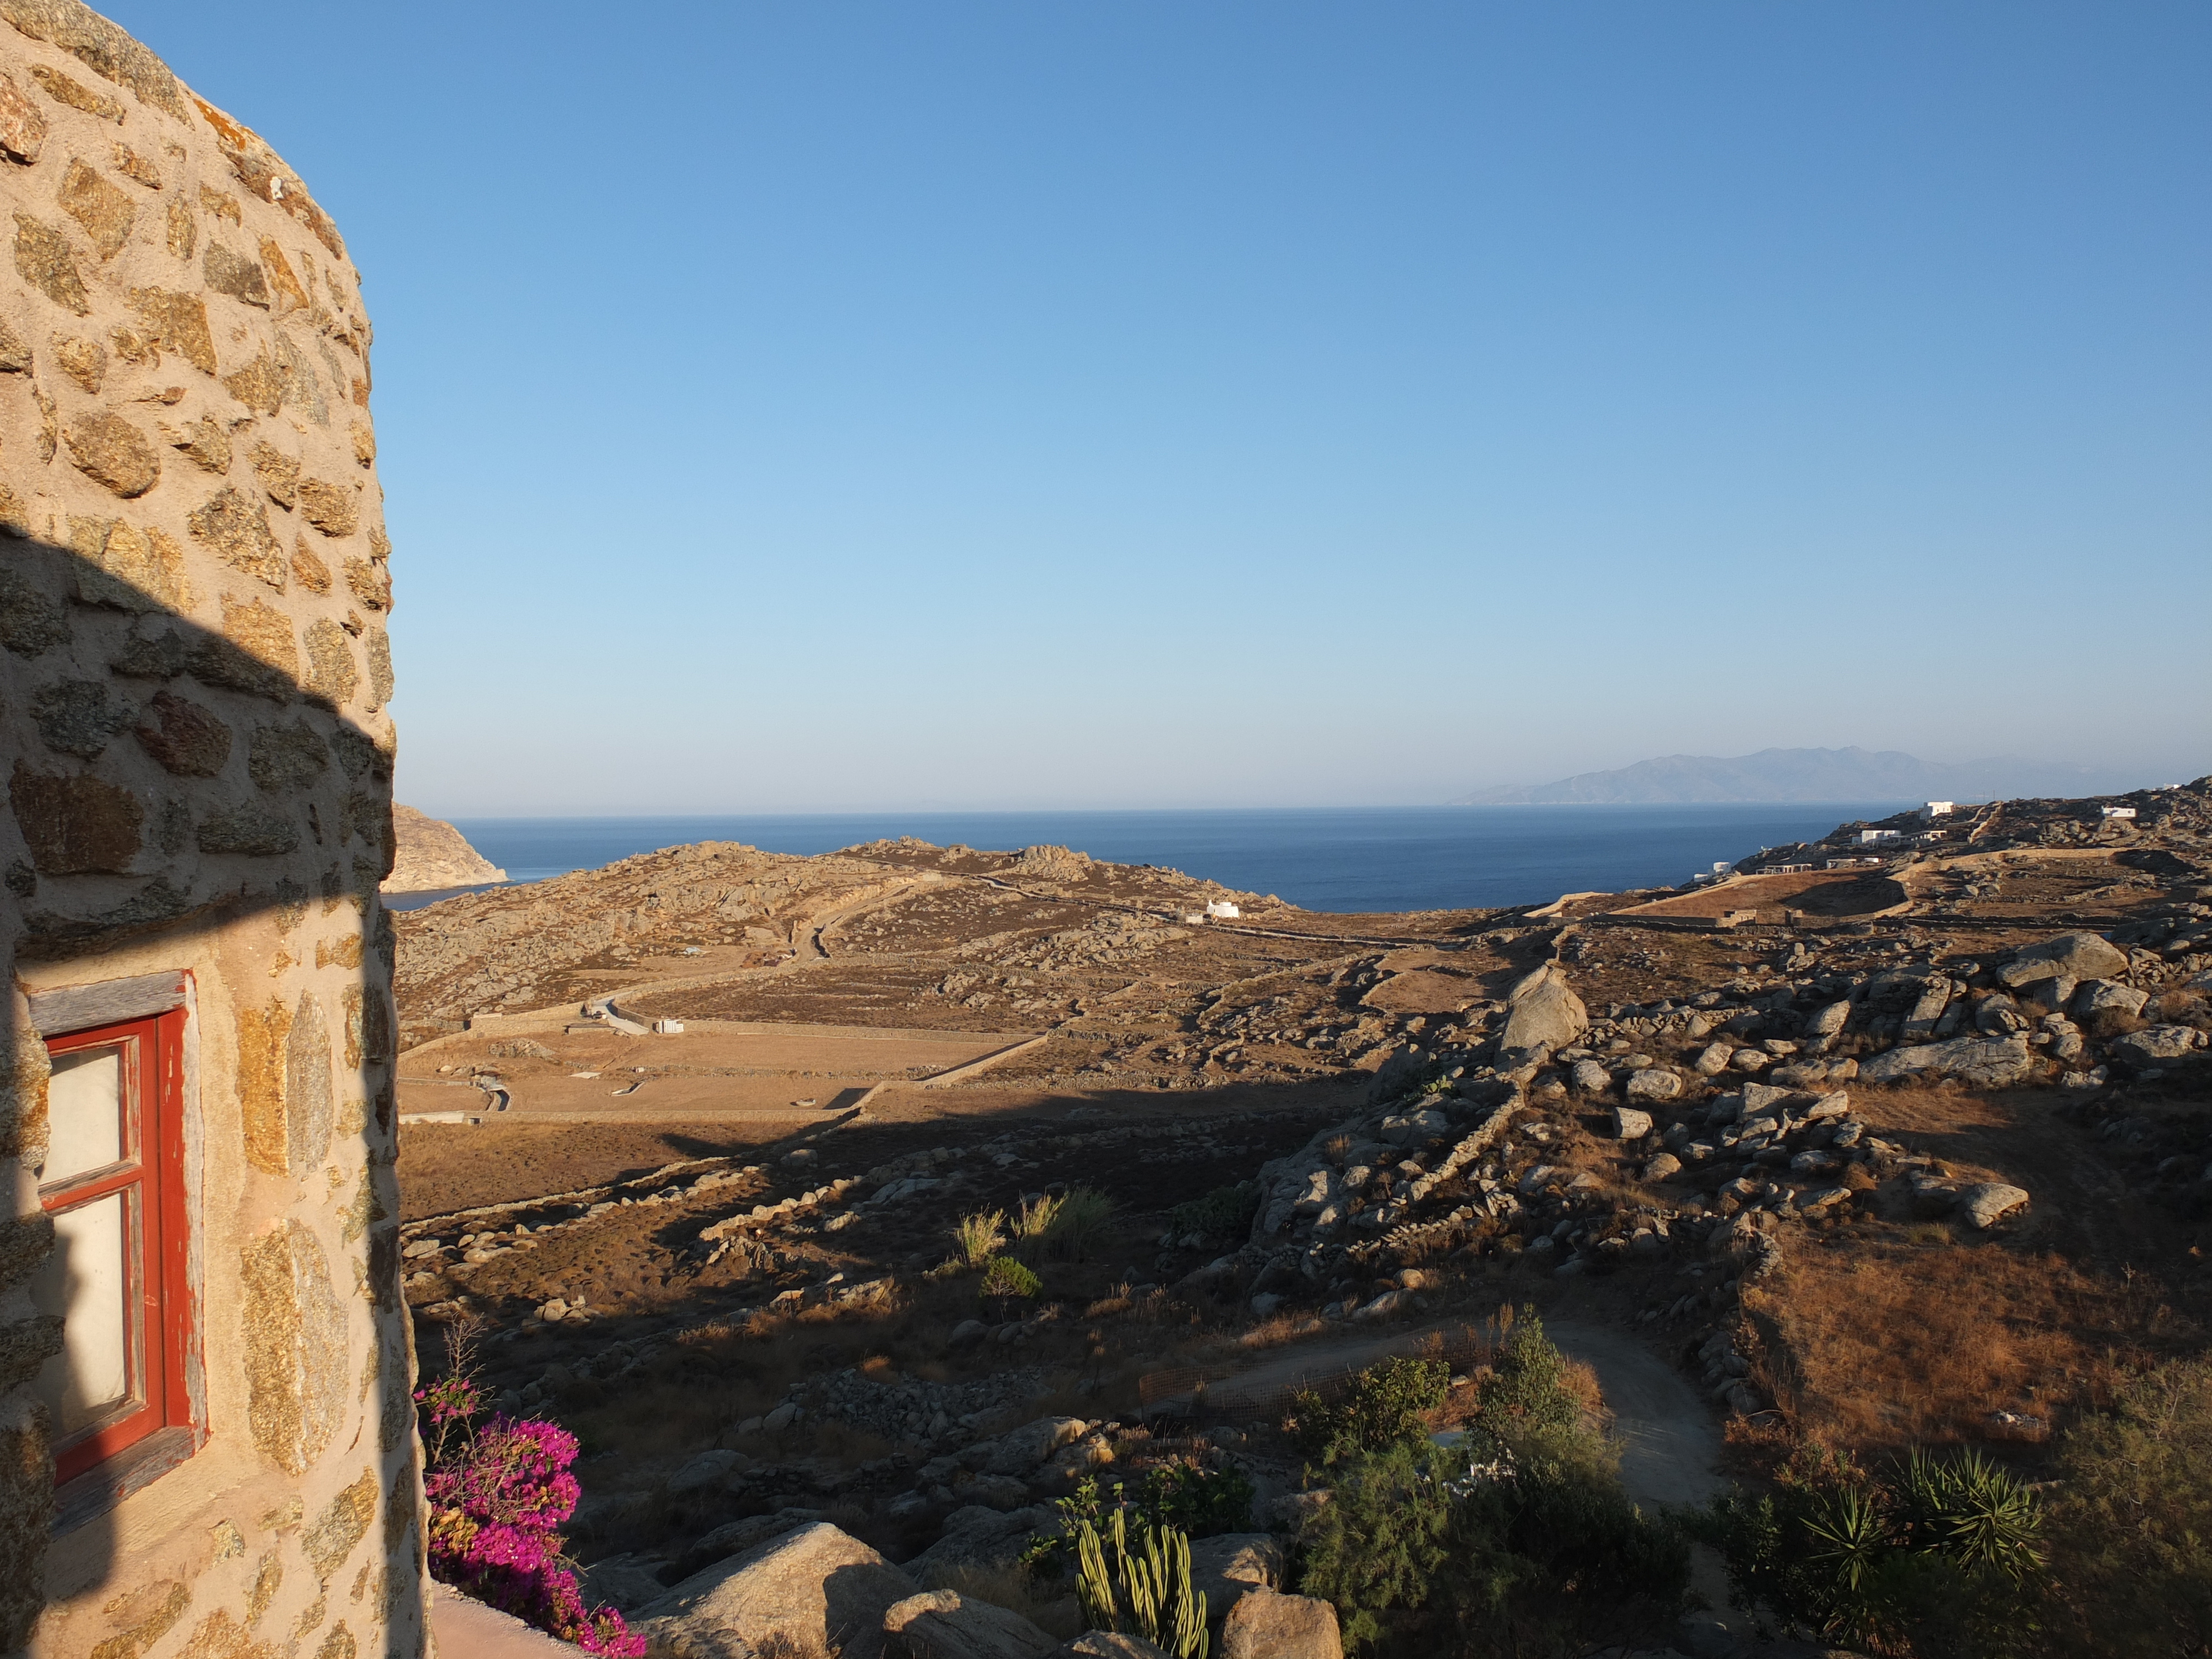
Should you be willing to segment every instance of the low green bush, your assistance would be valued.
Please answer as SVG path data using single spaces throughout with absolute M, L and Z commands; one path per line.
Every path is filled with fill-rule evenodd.
M 2059 1449 L 2058 1486 L 2049 1526 L 2055 1578 L 2062 1587 L 2062 1603 L 2053 1621 L 2055 1644 L 2077 1653 L 2176 1656 L 2212 1653 L 2212 1362 L 2201 1358 L 2166 1364 L 2130 1378 L 2118 1389 L 2112 1411 L 2088 1419 L 2068 1434 Z
M 1374 1367 L 1325 1426 L 1326 1455 L 1335 1460 L 1331 1498 L 1304 1529 L 1300 1589 L 1336 1605 L 1349 1643 L 1385 1654 L 1477 1656 L 1582 1653 L 1601 1644 L 1646 1645 L 1681 1608 L 1688 1584 L 1688 1538 L 1673 1519 L 1643 1515 L 1620 1489 L 1615 1450 L 1589 1423 L 1564 1382 L 1565 1363 L 1530 1310 L 1524 1310 L 1479 1390 L 1479 1414 L 1450 1448 L 1427 1442 L 1420 1417 L 1441 1400 L 1449 1378 L 1438 1362 L 1404 1361 L 1392 1374 Z
M 1170 1211 L 1167 1231 L 1177 1235 L 1200 1234 L 1211 1238 L 1240 1237 L 1249 1233 L 1265 1191 L 1258 1182 L 1243 1182 L 1214 1189 L 1198 1199 L 1176 1206 Z
M 1301 1390 L 1293 1396 L 1291 1413 L 1283 1426 L 1294 1444 L 1304 1455 L 1331 1463 L 1352 1455 L 1381 1452 L 1395 1445 L 1420 1442 L 1427 1432 L 1424 1418 L 1443 1403 L 1449 1387 L 1450 1368 L 1441 1360 L 1392 1358 L 1360 1371 L 1338 1399 L 1331 1400 L 1313 1390 Z
M 1732 1592 L 1741 1606 L 1763 1605 L 1784 1621 L 1832 1640 L 1880 1651 L 1966 1658 L 2036 1650 L 2045 1562 L 2041 1507 L 2034 1493 L 2014 1474 L 1974 1449 L 1941 1460 L 1917 1450 L 1871 1476 L 1849 1457 L 1816 1446 L 1800 1450 L 1779 1472 L 1773 1492 L 1754 1497 L 1737 1492 L 1716 1499 L 1693 1525 L 1727 1561 Z
M 986 1265 L 979 1291 L 981 1297 L 986 1300 L 1002 1298 L 1034 1298 L 1041 1293 L 1042 1283 L 1036 1273 L 1018 1261 L 1008 1256 L 994 1256 Z

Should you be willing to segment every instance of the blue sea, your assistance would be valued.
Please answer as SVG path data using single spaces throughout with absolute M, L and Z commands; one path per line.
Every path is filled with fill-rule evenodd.
M 1564 892 L 1681 884 L 1692 873 L 1768 847 L 1820 836 L 1846 820 L 1887 816 L 1908 802 L 1653 805 L 1536 805 L 1034 812 L 918 812 L 605 818 L 463 818 L 453 821 L 475 847 L 516 882 L 537 881 L 651 850 L 708 839 L 741 842 L 769 851 L 806 855 L 898 836 L 997 850 L 1056 842 L 1111 862 L 1163 866 L 1323 912 L 1358 913 L 1493 907 L 1549 901 Z M 429 902 L 410 895 L 396 908 Z

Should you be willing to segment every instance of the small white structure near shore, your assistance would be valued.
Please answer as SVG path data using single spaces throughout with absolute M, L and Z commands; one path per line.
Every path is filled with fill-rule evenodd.
M 1241 909 L 1235 902 L 1224 900 L 1209 902 L 1206 907 L 1205 915 L 1209 920 L 1241 919 Z
M 1948 801 L 1929 801 L 1919 810 L 1918 816 L 1924 821 L 1931 821 L 1938 817 L 1950 815 L 1954 810 L 1954 803 Z
M 2101 817 L 2109 820 L 2134 820 L 2137 815 L 2136 807 L 2107 805 L 2100 808 Z

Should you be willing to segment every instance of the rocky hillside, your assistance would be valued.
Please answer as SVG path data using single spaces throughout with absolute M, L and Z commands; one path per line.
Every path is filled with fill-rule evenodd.
M 506 872 L 483 859 L 453 825 L 396 802 L 392 809 L 395 856 L 392 871 L 380 885 L 386 893 L 429 892 L 507 880 Z
M 934 1109 L 851 1116 L 590 1187 L 405 1221 L 406 1290 L 434 1354 L 437 1327 L 488 1321 L 487 1376 L 507 1408 L 556 1411 L 599 1444 L 577 1532 L 592 1583 L 674 1644 L 747 1635 L 744 1587 L 844 1561 L 881 1586 L 870 1621 L 1012 1629 L 1036 1653 L 1074 1614 L 1014 1569 L 1084 1479 L 1192 1468 L 1251 1490 L 1237 1529 L 1202 1543 L 1212 1602 L 1334 1624 L 1324 1607 L 1289 1608 L 1291 1544 L 1310 1514 L 1279 1379 L 1425 1343 L 1455 1368 L 1446 1423 L 1485 1374 L 1500 1304 L 1539 1306 L 1566 1346 L 1660 1363 L 1668 1413 L 1721 1420 L 1743 1474 L 1815 1438 L 1875 1461 L 1905 1446 L 1988 1447 L 2032 1474 L 2128 1364 L 2203 1349 L 2212 1322 L 2212 845 L 2211 780 L 2108 819 L 2093 802 L 2015 803 L 1941 843 L 1880 848 L 1878 870 L 1795 857 L 1713 885 L 1431 919 L 1324 918 L 1254 901 L 1241 925 L 1184 922 L 1200 886 L 1173 873 L 898 842 L 791 860 L 735 848 L 679 848 L 575 879 L 565 908 L 486 895 L 400 920 L 411 994 L 451 997 L 543 992 L 586 945 L 623 975 L 747 937 L 754 963 L 665 981 L 649 1008 L 884 1023 L 1006 1016 L 1050 1029 L 1013 1110 L 1003 1070 Z M 961 1218 L 993 1218 L 1041 1280 L 1034 1291 L 981 1297 L 952 1241 Z M 1110 1204 L 1079 1245 L 1018 1240 L 1013 1218 L 1085 1190 Z M 1702 1614 L 1651 1646 L 1767 1654 Z M 473 1034 L 440 1044 L 445 1072 L 469 1072 Z M 439 913 L 499 930 L 484 949 Z M 1648 1376 L 1620 1408 L 1651 1410 Z M 1717 1486 L 1703 1465 L 1668 1477 Z

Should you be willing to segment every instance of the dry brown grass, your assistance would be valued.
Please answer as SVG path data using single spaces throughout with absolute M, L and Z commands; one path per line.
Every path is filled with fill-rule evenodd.
M 1775 1285 L 1747 1292 L 1746 1306 L 1781 1334 L 1760 1376 L 1798 1431 L 1863 1451 L 1987 1437 L 1990 1413 L 2007 1411 L 2046 1417 L 2100 1391 L 2116 1359 L 2136 1348 L 2127 1331 L 2136 1322 L 2122 1298 L 2061 1258 L 1954 1243 L 1948 1230 L 1930 1224 L 1913 1230 L 1926 1243 L 1863 1244 L 1850 1251 L 1810 1251 L 1795 1255 Z

